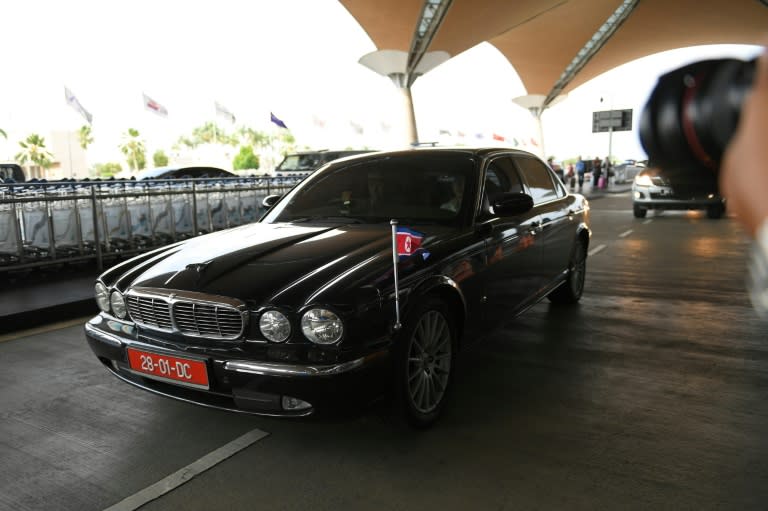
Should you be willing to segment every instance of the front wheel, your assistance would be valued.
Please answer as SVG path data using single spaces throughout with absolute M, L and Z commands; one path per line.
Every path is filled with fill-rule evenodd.
M 633 205 L 633 213 L 635 218 L 645 218 L 647 213 L 647 209 L 642 208 L 637 205 Z
M 401 333 L 396 353 L 395 369 L 397 400 L 401 411 L 410 424 L 418 428 L 427 428 L 437 420 L 443 408 L 452 382 L 457 348 L 457 338 L 456 329 L 448 309 L 444 302 L 436 298 L 428 298 L 410 314 Z
M 558 304 L 573 304 L 578 302 L 582 296 L 585 282 L 586 270 L 587 246 L 583 239 L 580 236 L 575 243 L 566 279 L 562 284 L 548 295 L 549 300 L 553 303 Z

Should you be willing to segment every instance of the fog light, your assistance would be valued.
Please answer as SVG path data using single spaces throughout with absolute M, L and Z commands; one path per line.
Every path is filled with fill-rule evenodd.
M 641 199 L 643 195 L 641 192 L 635 190 L 634 195 L 636 199 Z
M 285 410 L 296 411 L 311 408 L 311 404 L 300 399 L 289 396 L 282 396 L 282 408 Z

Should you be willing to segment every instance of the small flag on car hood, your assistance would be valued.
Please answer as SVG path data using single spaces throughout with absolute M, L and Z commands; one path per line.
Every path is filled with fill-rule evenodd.
M 424 236 L 424 234 L 405 227 L 398 226 L 396 231 L 397 243 L 397 255 L 401 260 L 409 257 L 415 254 L 420 249 Z

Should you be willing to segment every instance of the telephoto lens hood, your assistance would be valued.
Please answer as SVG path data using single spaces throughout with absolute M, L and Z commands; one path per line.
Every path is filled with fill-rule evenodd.
M 652 164 L 661 168 L 667 173 L 671 182 L 679 187 L 692 186 L 700 179 L 708 183 L 716 182 L 722 156 L 737 127 L 742 104 L 751 87 L 754 78 L 756 59 L 745 61 L 737 59 L 717 59 L 696 62 L 671 71 L 660 77 L 641 115 L 639 126 L 641 142 Z

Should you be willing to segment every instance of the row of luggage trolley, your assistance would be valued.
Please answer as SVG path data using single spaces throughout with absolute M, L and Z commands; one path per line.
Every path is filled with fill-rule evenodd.
M 40 183 L 33 185 L 0 185 L 0 272 L 56 264 L 95 261 L 99 270 L 104 269 L 104 260 L 128 256 L 191 237 L 257 221 L 265 210 L 261 202 L 268 195 L 285 193 L 299 181 L 295 178 L 244 178 L 137 181 L 104 181 L 53 183 Z

